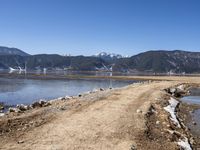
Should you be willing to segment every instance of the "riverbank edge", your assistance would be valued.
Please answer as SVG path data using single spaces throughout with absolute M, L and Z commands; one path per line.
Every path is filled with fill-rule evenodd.
M 192 141 L 193 150 L 194 148 L 195 150 L 200 148 L 200 139 L 198 135 L 194 133 L 191 132 L 191 130 L 195 124 L 197 122 L 193 122 L 192 115 L 196 110 L 200 109 L 200 105 L 196 104 L 191 104 L 181 101 L 181 100 L 179 97 L 180 105 L 178 107 L 178 116 L 182 122 L 183 122 L 186 127 L 187 125 L 188 132 L 187 130 L 188 134 L 189 135 L 193 138 Z M 189 92 L 191 88 L 200 88 L 200 84 L 196 83 L 194 85 L 194 83 L 192 84 L 188 84 L 189 87 L 187 89 Z M 188 97 L 190 95 L 189 93 Z
M 191 146 L 191 149 L 198 150 L 200 147 L 200 141 L 199 136 L 198 136 L 194 133 L 191 132 L 192 126 L 188 126 L 192 124 L 192 114 L 195 110 L 200 109 L 200 105 L 196 104 L 190 104 L 182 101 L 181 98 L 185 96 L 189 96 L 190 94 L 190 89 L 193 88 L 199 88 L 200 86 L 200 84 L 198 83 L 182 83 L 175 86 L 169 88 L 176 88 L 180 86 L 184 86 L 186 87 L 182 90 L 184 91 L 179 91 L 181 94 L 178 96 L 174 96 L 173 94 L 169 93 L 167 93 L 170 97 L 175 99 L 179 102 L 178 103 L 177 107 L 175 111 L 177 119 L 180 123 L 183 130 L 183 134 L 185 134 L 185 136 L 188 140 L 188 144 L 192 145 Z
M 188 78 L 192 79 L 196 79 L 200 77 L 199 76 L 195 76 L 191 75 L 192 76 L 184 76 L 174 75 L 170 76 L 166 75 L 161 76 L 151 75 L 135 75 L 131 76 L 119 75 L 105 76 L 97 75 L 64 75 L 46 74 L 35 74 L 31 73 L 25 74 L 16 74 L 0 73 L 0 77 L 5 78 L 11 78 L 28 79 L 38 79 L 49 80 L 58 79 L 62 80 L 75 79 L 105 79 L 122 80 L 135 80 L 144 81 L 148 80 L 155 81 L 184 81 L 188 79 Z

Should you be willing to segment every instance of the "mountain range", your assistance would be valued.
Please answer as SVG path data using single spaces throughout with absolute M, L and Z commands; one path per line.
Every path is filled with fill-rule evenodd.
M 139 54 L 126 59 L 120 59 L 115 65 L 115 70 L 120 71 L 128 70 L 131 71 L 141 71 L 159 73 L 171 72 L 178 73 L 199 73 L 200 71 L 200 52 L 191 52 L 178 50 L 170 51 L 160 50 L 158 51 L 149 51 L 142 53 Z
M 30 55 L 21 50 L 16 48 L 11 48 L 0 46 L 0 55 L 18 55 L 23 56 L 27 56 Z
M 21 50 L 16 48 L 0 47 L 0 69 L 8 69 L 9 67 L 16 68 L 20 67 L 25 69 L 25 65 L 27 69 L 32 70 L 47 68 L 52 70 L 57 69 L 64 69 L 84 71 L 106 71 L 129 72 L 137 72 L 160 73 L 167 73 L 171 72 L 178 73 L 200 73 L 200 52 L 193 52 L 178 50 L 169 51 L 163 50 L 159 50 L 153 51 L 153 50 L 145 52 L 129 57 L 124 57 L 118 54 L 110 53 L 103 52 L 92 56 L 64 56 L 53 54 L 48 54 L 30 55 L 25 52 Z

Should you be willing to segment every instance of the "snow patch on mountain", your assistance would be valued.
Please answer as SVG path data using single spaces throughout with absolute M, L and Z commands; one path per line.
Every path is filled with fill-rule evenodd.
M 98 57 L 104 58 L 107 57 L 119 59 L 122 58 L 128 58 L 129 56 L 128 55 L 124 56 L 120 55 L 121 54 L 109 53 L 105 52 L 101 52 L 96 54 L 93 56 Z

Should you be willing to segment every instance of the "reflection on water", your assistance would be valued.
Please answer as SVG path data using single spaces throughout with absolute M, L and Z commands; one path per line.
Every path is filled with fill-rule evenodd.
M 112 76 L 113 74 L 116 75 L 126 75 L 122 73 L 105 72 L 93 71 L 86 72 L 88 71 L 83 72 L 85 71 L 78 71 L 62 70 L 48 70 L 47 68 L 43 68 L 43 70 L 40 69 L 36 70 L 31 70 L 27 71 L 22 69 L 21 70 L 19 69 L 5 70 L 1 70 L 0 73 L 17 74 L 15 75 L 20 74 L 28 74 L 45 75 L 61 75 L 59 76 L 65 75 L 63 76 L 70 75 L 84 75 L 101 76 Z
M 51 99 L 67 95 L 70 96 L 89 91 L 99 88 L 120 87 L 125 86 L 134 82 L 135 81 L 128 81 L 106 80 L 42 80 L 20 79 L 12 79 L 0 78 L 0 102 L 3 102 L 8 105 L 14 105 L 23 103 L 25 104 L 29 104 L 36 100 L 43 99 Z

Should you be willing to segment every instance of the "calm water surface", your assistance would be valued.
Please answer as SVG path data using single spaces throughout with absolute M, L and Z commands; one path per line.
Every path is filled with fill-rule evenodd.
M 200 106 L 200 96 L 185 96 L 187 97 L 183 97 L 182 100 L 183 101 L 190 104 L 199 104 Z
M 194 135 L 195 134 L 200 137 L 200 109 L 198 109 L 194 111 L 195 112 L 191 114 L 192 116 L 192 122 L 188 123 L 188 125 L 191 129 L 191 133 L 192 131 Z M 190 104 L 196 104 L 200 105 L 200 88 L 194 88 L 192 89 L 191 90 L 191 95 L 189 96 L 184 97 L 183 96 L 182 101 Z M 197 123 L 197 125 L 193 125 L 192 123 L 193 121 Z
M 113 88 L 126 86 L 134 82 L 135 81 L 130 81 L 108 80 L 57 80 L 46 80 L 18 79 L 14 79 L 0 78 L 0 102 L 3 102 L 7 105 L 14 105 L 23 103 L 24 104 L 29 104 L 33 102 L 34 101 L 41 99 L 46 99 L 48 100 L 64 96 L 72 96 L 81 93 L 94 90 L 95 89 L 102 88 L 106 88 L 113 87 Z

